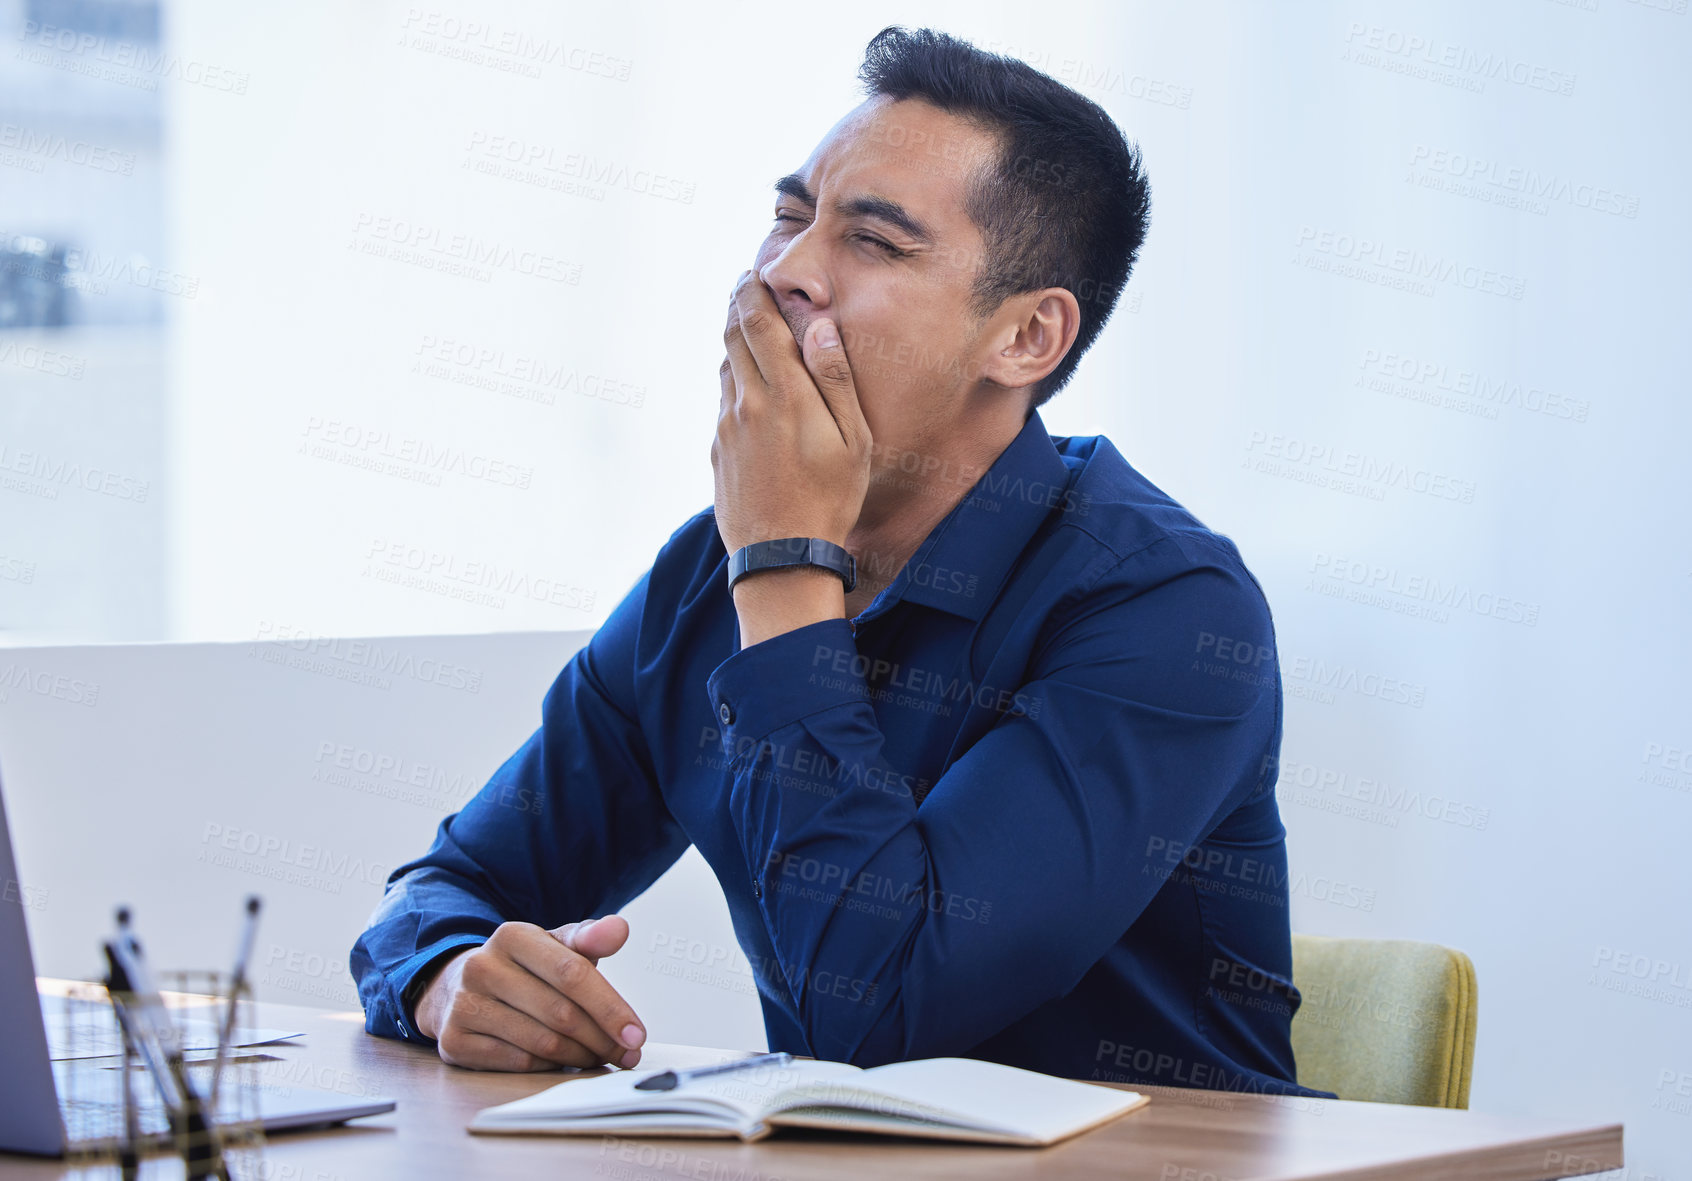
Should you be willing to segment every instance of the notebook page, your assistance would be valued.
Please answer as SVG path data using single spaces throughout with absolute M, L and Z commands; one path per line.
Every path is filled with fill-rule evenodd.
M 817 1084 L 843 1085 L 862 1078 L 865 1072 L 859 1067 L 840 1062 L 797 1060 L 779 1064 L 762 1064 L 686 1081 L 674 1093 L 711 1098 L 730 1104 L 754 1117 L 760 1117 L 773 1107 L 780 1105 L 781 1097 L 794 1088 Z
M 725 1137 L 750 1137 L 760 1125 L 737 1123 L 731 1115 L 708 1116 L 676 1112 L 574 1117 L 567 1120 L 506 1118 L 495 1121 L 478 1118 L 469 1125 L 469 1130 L 481 1133 L 580 1135 Z
M 1032 1147 L 1035 1142 L 1023 1136 L 946 1122 L 882 1115 L 869 1111 L 836 1107 L 802 1107 L 783 1109 L 769 1119 L 769 1124 L 776 1127 L 808 1127 L 840 1131 L 865 1132 L 982 1144 L 1001 1144 Z
M 716 1116 L 727 1125 L 759 1122 L 764 1107 L 784 1091 L 803 1083 L 830 1082 L 863 1075 L 861 1069 L 844 1063 L 816 1062 L 792 1062 L 784 1064 L 760 1064 L 687 1081 L 671 1091 L 641 1091 L 635 1084 L 662 1071 L 638 1069 L 562 1082 L 539 1093 L 484 1110 L 476 1118 L 476 1123 L 484 1126 L 516 1122 L 559 1121 L 636 1112 L 655 1113 L 653 1123 L 662 1122 L 666 1111 Z
M 726 1127 L 738 1126 L 754 1114 L 729 1100 L 677 1091 L 636 1091 L 635 1084 L 652 1073 L 637 1070 L 569 1080 L 523 1098 L 481 1110 L 471 1126 L 494 1126 L 515 1123 L 562 1122 L 583 1118 L 639 1112 L 655 1113 L 656 1119 L 677 1112 L 713 1117 Z
M 937 1058 L 890 1064 L 865 1071 L 859 1085 L 920 1106 L 941 1108 L 955 1115 L 960 1122 L 1044 1141 L 1054 1140 L 1136 1106 L 1142 1097 L 1135 1093 L 1059 1078 L 991 1062 L 961 1058 Z

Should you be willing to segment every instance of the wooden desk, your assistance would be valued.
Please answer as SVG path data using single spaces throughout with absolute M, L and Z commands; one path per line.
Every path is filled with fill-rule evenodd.
M 245 1173 L 269 1181 L 358 1181 L 479 1178 L 600 1178 L 611 1181 L 678 1176 L 703 1181 L 804 1181 L 827 1178 L 935 1178 L 1145 1178 L 1154 1181 L 1243 1181 L 1248 1178 L 1386 1179 L 1427 1177 L 1508 1181 L 1569 1176 L 1618 1168 L 1623 1163 L 1621 1125 L 1513 1118 L 1463 1111 L 1339 1101 L 1292 1099 L 1162 1087 L 1134 1087 L 1152 1096 L 1151 1104 L 1090 1133 L 1046 1149 L 968 1146 L 788 1129 L 754 1146 L 724 1139 L 471 1136 L 464 1127 L 478 1109 L 533 1093 L 560 1082 L 560 1074 L 508 1075 L 465 1071 L 446 1066 L 426 1050 L 364 1034 L 361 1015 L 262 1003 L 255 1010 L 257 1024 L 306 1031 L 302 1043 L 265 1048 L 278 1058 L 260 1067 L 261 1081 L 396 1099 L 396 1111 L 329 1130 L 276 1134 L 264 1148 L 262 1165 Z M 55 1162 L 0 1154 L 0 1178 L 84 1177 Z M 179 1167 L 144 1171 L 146 1177 L 181 1176 Z

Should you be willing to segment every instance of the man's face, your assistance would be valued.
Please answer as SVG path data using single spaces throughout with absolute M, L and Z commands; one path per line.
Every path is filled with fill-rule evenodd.
M 918 446 L 930 431 L 962 412 L 964 399 L 981 375 L 981 362 L 993 346 L 968 304 L 984 248 L 981 235 L 963 208 L 967 181 L 996 158 L 997 144 L 990 134 L 922 101 L 893 101 L 878 95 L 850 113 L 830 131 L 798 172 L 778 184 L 772 226 L 754 262 L 797 340 L 816 316 L 824 315 L 838 323 L 866 420 L 878 445 Z

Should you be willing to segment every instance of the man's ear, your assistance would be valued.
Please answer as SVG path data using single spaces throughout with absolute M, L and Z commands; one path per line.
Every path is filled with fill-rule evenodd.
M 1079 306 L 1075 296 L 1065 288 L 1054 287 L 1013 297 L 1000 309 L 990 333 L 989 352 L 983 363 L 982 379 L 1002 387 L 1017 388 L 1033 385 L 1056 369 L 1072 346 L 1079 332 Z

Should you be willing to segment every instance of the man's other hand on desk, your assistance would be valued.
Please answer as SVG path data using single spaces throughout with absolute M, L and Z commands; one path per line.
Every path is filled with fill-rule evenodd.
M 509 922 L 499 926 L 484 944 L 451 957 L 437 972 L 415 1004 L 415 1019 L 421 1032 L 437 1041 L 441 1059 L 452 1065 L 482 1070 L 539 1071 L 565 1066 L 589 1068 L 611 1063 L 634 1067 L 647 1034 L 632 1009 L 597 969 L 597 961 L 623 947 L 629 934 L 628 923 L 617 915 L 547 929 L 529 923 Z

